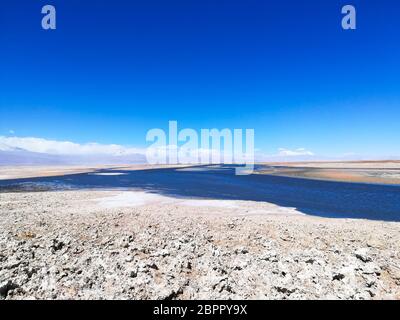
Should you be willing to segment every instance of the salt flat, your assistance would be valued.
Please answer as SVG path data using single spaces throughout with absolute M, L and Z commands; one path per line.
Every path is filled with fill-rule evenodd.
M 189 205 L 183 200 L 165 197 L 147 198 L 140 194 L 144 202 L 130 201 L 132 193 L 123 191 L 94 191 L 75 190 L 68 191 L 0 193 L 0 294 L 7 299 L 33 298 L 40 299 L 188 299 L 323 299 L 400 299 L 400 250 L 400 223 L 345 219 L 331 219 L 306 216 L 296 210 L 259 202 L 230 200 L 228 206 L 220 206 L 206 201 L 201 205 Z
M 73 173 L 69 169 L 63 173 L 47 170 L 54 175 L 31 178 L 2 180 L 0 196 L 0 297 L 8 299 L 30 298 L 45 299 L 251 299 L 384 299 L 400 299 L 400 223 L 398 217 L 399 191 L 397 186 L 344 183 L 255 174 L 247 177 L 234 176 L 229 165 L 199 170 L 184 170 L 173 168 L 128 167 L 81 169 Z
M 400 161 L 392 161 L 362 161 L 340 162 L 309 162 L 287 163 L 271 163 L 262 165 L 258 165 L 257 173 L 281 176 L 294 177 L 320 180 L 364 183 L 387 184 L 400 185 Z

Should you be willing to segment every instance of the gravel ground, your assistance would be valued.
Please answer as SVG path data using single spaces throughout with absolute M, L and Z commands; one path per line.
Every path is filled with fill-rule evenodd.
M 55 191 L 39 192 L 0 193 L 0 299 L 9 299 L 387 299 L 400 299 L 400 223 L 338 219 L 327 219 L 305 216 L 291 208 L 282 208 L 271 204 L 241 201 L 219 203 L 207 201 L 180 200 L 152 195 L 142 201 L 126 202 L 126 193 L 119 191 Z

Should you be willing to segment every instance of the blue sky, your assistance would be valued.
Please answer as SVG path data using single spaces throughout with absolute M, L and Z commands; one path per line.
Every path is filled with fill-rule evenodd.
M 340 1 L 336 0 L 226 1 L 204 0 L 160 1 L 63 1 L 7 0 L 0 3 L 0 136 L 37 137 L 62 141 L 112 143 L 141 147 L 146 146 L 145 135 L 150 128 L 167 128 L 168 120 L 177 120 L 181 128 L 255 128 L 256 148 L 272 154 L 279 148 L 305 148 L 319 155 L 340 156 L 349 153 L 376 156 L 400 155 L 400 40 L 400 3 L 395 0 Z M 357 31 L 344 31 L 341 27 L 341 7 L 351 3 L 357 8 Z M 51 4 L 57 8 L 57 31 L 41 30 L 41 6 Z

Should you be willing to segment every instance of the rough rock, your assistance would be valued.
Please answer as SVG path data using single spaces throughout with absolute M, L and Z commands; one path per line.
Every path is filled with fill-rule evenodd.
M 254 214 L 243 216 L 243 210 L 229 208 L 191 207 L 169 204 L 109 209 L 98 206 L 95 199 L 104 196 L 105 192 L 59 191 L 53 192 L 0 194 L 0 298 L 7 299 L 273 299 L 400 299 L 400 223 L 328 219 L 314 217 Z M 247 211 L 252 207 L 259 208 L 260 204 L 246 202 Z

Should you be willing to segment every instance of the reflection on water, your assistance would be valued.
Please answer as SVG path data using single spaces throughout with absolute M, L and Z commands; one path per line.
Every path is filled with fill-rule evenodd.
M 116 176 L 125 175 L 128 173 L 124 172 L 96 172 L 92 173 L 87 173 L 90 175 L 107 176 Z

